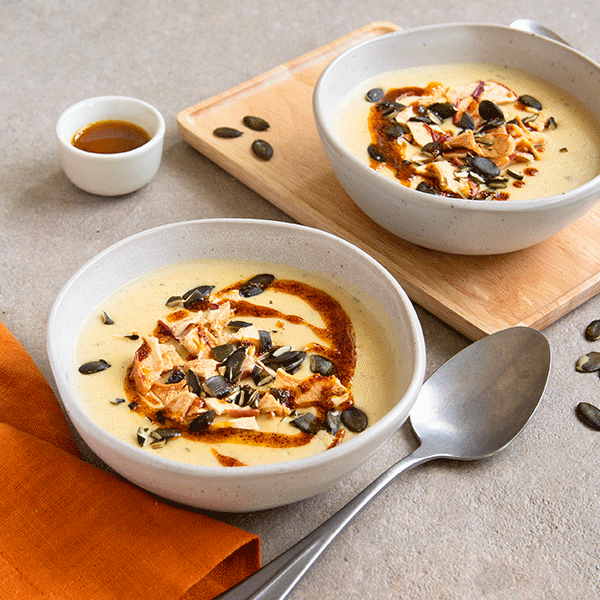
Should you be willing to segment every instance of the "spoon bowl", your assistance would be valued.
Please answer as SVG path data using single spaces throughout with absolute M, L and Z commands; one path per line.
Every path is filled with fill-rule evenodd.
M 441 366 L 423 386 L 410 414 L 410 423 L 421 443 L 438 456 L 463 460 L 475 460 L 490 456 L 508 445 L 525 426 L 533 414 L 544 392 L 551 361 L 549 345 L 542 334 L 530 328 L 511 328 L 487 337 L 468 347 Z
M 413 453 L 393 465 L 340 510 L 307 536 L 253 575 L 220 596 L 216 600 L 282 600 L 335 537 L 365 505 L 400 474 L 416 466 L 437 458 L 472 460 L 488 457 L 506 447 L 522 430 L 532 417 L 544 393 L 551 367 L 550 347 L 545 337 L 538 331 L 524 327 L 515 327 L 492 334 L 470 345 L 438 369 L 423 386 L 410 413 L 410 423 L 421 443 Z

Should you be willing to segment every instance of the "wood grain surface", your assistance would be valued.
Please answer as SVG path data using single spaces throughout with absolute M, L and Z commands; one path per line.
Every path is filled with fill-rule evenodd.
M 324 46 L 223 93 L 181 111 L 177 118 L 180 133 L 190 145 L 300 223 L 336 234 L 369 253 L 393 274 L 413 301 L 471 339 L 476 339 L 511 326 L 522 325 L 542 329 L 600 291 L 600 210 L 598 206 L 570 227 L 532 248 L 498 256 L 458 256 L 425 249 L 400 239 L 375 223 L 358 208 L 342 188 L 332 171 L 321 147 L 312 113 L 312 92 L 318 76 L 332 59 L 352 44 L 399 29 L 395 24 L 378 22 L 370 24 Z M 258 159 L 251 151 L 251 143 L 258 138 L 268 141 L 274 148 L 273 158 L 267 162 Z M 241 121 L 245 115 L 261 116 L 272 125 L 266 132 L 256 132 L 244 127 Z M 213 130 L 221 125 L 243 130 L 243 135 L 234 139 L 214 137 Z

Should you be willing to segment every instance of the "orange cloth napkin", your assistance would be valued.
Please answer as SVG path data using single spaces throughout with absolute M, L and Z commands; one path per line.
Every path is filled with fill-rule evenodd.
M 81 460 L 59 405 L 51 389 L 29 355 L 0 322 L 0 599 L 44 600 L 132 600 L 154 598 L 162 600 L 210 600 L 260 567 L 260 542 L 258 537 L 201 514 L 170 506 L 123 480 Z

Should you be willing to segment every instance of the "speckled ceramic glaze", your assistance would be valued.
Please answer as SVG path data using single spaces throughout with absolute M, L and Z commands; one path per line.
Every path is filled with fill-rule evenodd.
M 362 81 L 378 74 L 407 67 L 452 62 L 483 62 L 516 67 L 567 90 L 585 104 L 600 120 L 600 66 L 568 46 L 542 37 L 502 26 L 469 24 L 452 24 L 431 26 L 392 33 L 360 43 L 337 57 L 324 71 L 316 84 L 313 101 L 315 120 L 325 152 L 339 181 L 356 204 L 377 223 L 402 238 L 427 248 L 460 254 L 493 254 L 514 251 L 533 245 L 555 234 L 581 217 L 593 207 L 600 198 L 600 176 L 570 192 L 547 198 L 503 202 L 451 199 L 418 192 L 378 174 L 347 151 L 336 138 L 332 127 L 335 108 L 343 97 Z
M 413 307 L 405 292 L 385 269 L 364 252 L 341 239 L 321 231 L 294 224 L 261 220 L 211 219 L 170 224 L 139 233 L 108 248 L 78 270 L 66 284 L 54 302 L 47 326 L 47 348 L 51 366 L 64 407 L 77 430 L 91 450 L 116 471 L 132 482 L 163 497 L 188 505 L 217 511 L 240 512 L 269 508 L 304 499 L 328 489 L 384 444 L 406 419 L 423 382 L 425 367 L 425 349 L 421 327 Z M 154 269 L 176 262 L 203 258 L 226 258 L 265 261 L 287 264 L 319 274 L 338 273 L 357 287 L 368 292 L 385 308 L 392 320 L 402 359 L 396 373 L 389 375 L 397 378 L 396 395 L 389 413 L 353 439 L 320 455 L 285 463 L 239 468 L 202 467 L 178 463 L 148 452 L 118 439 L 95 424 L 81 405 L 73 385 L 74 347 L 81 325 L 92 309 L 107 296 L 126 283 Z

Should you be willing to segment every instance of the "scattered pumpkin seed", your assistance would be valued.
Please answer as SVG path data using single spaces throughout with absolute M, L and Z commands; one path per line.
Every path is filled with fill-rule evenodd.
M 246 321 L 238 320 L 234 320 L 227 323 L 227 327 L 235 331 L 239 331 L 241 329 L 252 326 L 252 323 Z
M 136 436 L 138 443 L 140 447 L 144 447 L 144 446 L 149 439 L 150 438 L 149 433 L 149 428 L 147 428 L 139 427 L 137 431 Z
M 183 303 L 183 297 L 181 296 L 172 296 L 168 298 L 166 302 L 166 306 L 171 308 Z
M 400 103 L 391 101 L 384 101 L 377 104 L 376 108 L 380 111 L 382 116 L 386 118 L 391 118 L 396 116 L 400 112 L 408 107 Z
M 190 422 L 189 427 L 189 432 L 196 433 L 207 429 L 214 420 L 215 416 L 215 411 L 211 409 L 199 415 Z
M 588 340 L 593 341 L 600 339 L 600 320 L 594 320 L 587 326 L 585 332 L 585 336 Z
M 501 108 L 497 105 L 491 101 L 487 100 L 482 100 L 479 104 L 478 110 L 481 117 L 485 121 L 490 121 L 499 119 L 504 120 L 504 114 Z
M 319 420 L 316 415 L 310 412 L 306 412 L 301 415 L 290 421 L 290 424 L 297 428 L 306 433 L 315 434 L 319 431 L 320 427 Z
M 251 148 L 255 155 L 259 158 L 266 161 L 270 160 L 274 154 L 272 146 L 266 141 L 261 139 L 256 139 L 252 144 Z
M 212 396 L 220 399 L 225 397 L 232 393 L 233 390 L 228 382 L 223 376 L 219 375 L 215 375 L 210 377 L 205 381 L 203 386 L 205 391 Z
M 182 297 L 183 299 L 183 307 L 189 310 L 194 310 L 194 307 L 197 307 L 199 303 L 203 302 L 207 299 L 214 288 L 214 286 L 208 285 L 202 285 L 191 289 L 184 293 Z
M 246 281 L 240 288 L 239 292 L 242 297 L 246 298 L 255 296 L 260 294 L 272 284 L 275 279 L 274 275 L 265 273 L 254 276 Z
M 600 352 L 596 351 L 592 351 L 581 356 L 577 361 L 576 366 L 576 370 L 580 372 L 592 372 L 600 370 Z
M 383 89 L 379 88 L 373 88 L 367 92 L 365 97 L 368 102 L 379 102 L 383 97 L 384 93 Z
M 524 179 L 524 175 L 521 173 L 514 171 L 510 169 L 507 169 L 506 172 L 507 174 L 518 181 L 522 181 Z
M 600 409 L 593 405 L 589 403 L 585 402 L 580 402 L 576 408 L 576 413 L 579 418 L 588 425 L 596 430 L 600 430 Z
M 104 324 L 108 325 L 112 325 L 114 324 L 114 320 L 104 311 L 102 313 L 102 320 Z
M 342 411 L 340 416 L 343 424 L 351 431 L 357 433 L 363 431 L 368 425 L 368 417 L 363 411 L 354 406 Z
M 396 138 L 400 137 L 406 133 L 404 128 L 402 124 L 392 121 L 385 126 L 384 133 L 388 136 L 392 138 Z
M 543 108 L 541 103 L 535 98 L 530 95 L 527 94 L 519 96 L 518 100 L 525 105 L 539 111 Z
M 272 352 L 273 346 L 271 335 L 268 331 L 264 330 L 259 330 L 259 353 L 262 354 L 268 352 Z
M 253 381 L 256 386 L 262 386 L 266 385 L 274 380 L 274 376 L 271 372 L 257 364 L 253 367 L 252 376 Z
M 180 437 L 182 432 L 178 429 L 174 428 L 158 428 L 152 433 L 157 434 L 162 438 L 166 440 L 175 438 Z
M 96 361 L 90 361 L 83 364 L 78 369 L 80 373 L 85 374 L 92 374 L 103 371 L 111 366 L 106 360 L 102 359 Z
M 421 153 L 434 158 L 442 156 L 442 144 L 438 142 L 433 141 L 426 144 L 421 148 Z
M 227 359 L 224 364 L 225 370 L 223 376 L 225 380 L 231 384 L 236 384 L 240 378 L 242 372 L 242 368 L 246 357 L 246 347 L 239 347 Z
M 316 354 L 310 355 L 309 363 L 309 367 L 311 372 L 320 374 L 324 376 L 329 376 L 335 373 L 336 369 L 335 364 L 329 359 L 323 356 Z
M 185 373 L 181 370 L 176 368 L 171 373 L 169 377 L 166 382 L 168 385 L 178 383 L 182 381 L 186 377 Z
M 202 396 L 202 387 L 201 382 L 197 374 L 193 370 L 189 369 L 186 376 L 186 383 L 190 391 L 198 396 Z
M 242 135 L 243 132 L 231 127 L 218 127 L 212 132 L 216 137 L 225 138 L 236 138 Z
M 429 182 L 423 181 L 417 185 L 415 189 L 418 191 L 431 194 L 434 195 L 439 195 L 439 193 L 437 189 L 432 185 Z
M 324 423 L 325 429 L 332 435 L 334 435 L 341 429 L 342 425 L 341 419 L 339 411 L 331 409 L 333 410 L 328 410 L 325 416 Z
M 263 131 L 267 130 L 270 126 L 268 122 L 260 117 L 252 116 L 245 116 L 243 119 L 243 123 L 249 128 L 256 131 Z
M 461 129 L 472 130 L 475 128 L 475 123 L 473 117 L 466 111 L 462 113 L 462 114 L 458 124 Z
M 378 162 L 385 162 L 386 160 L 385 155 L 381 152 L 379 148 L 373 144 L 370 144 L 367 149 L 368 155 L 373 159 Z
M 435 102 L 428 107 L 427 115 L 431 112 L 435 113 L 441 120 L 453 117 L 457 112 L 456 108 L 452 104 L 448 102 L 440 103 L 442 102 Z
M 498 177 L 500 174 L 500 169 L 496 164 L 489 159 L 479 156 L 467 155 L 467 162 L 471 167 L 471 168 L 485 179 L 492 179 Z

